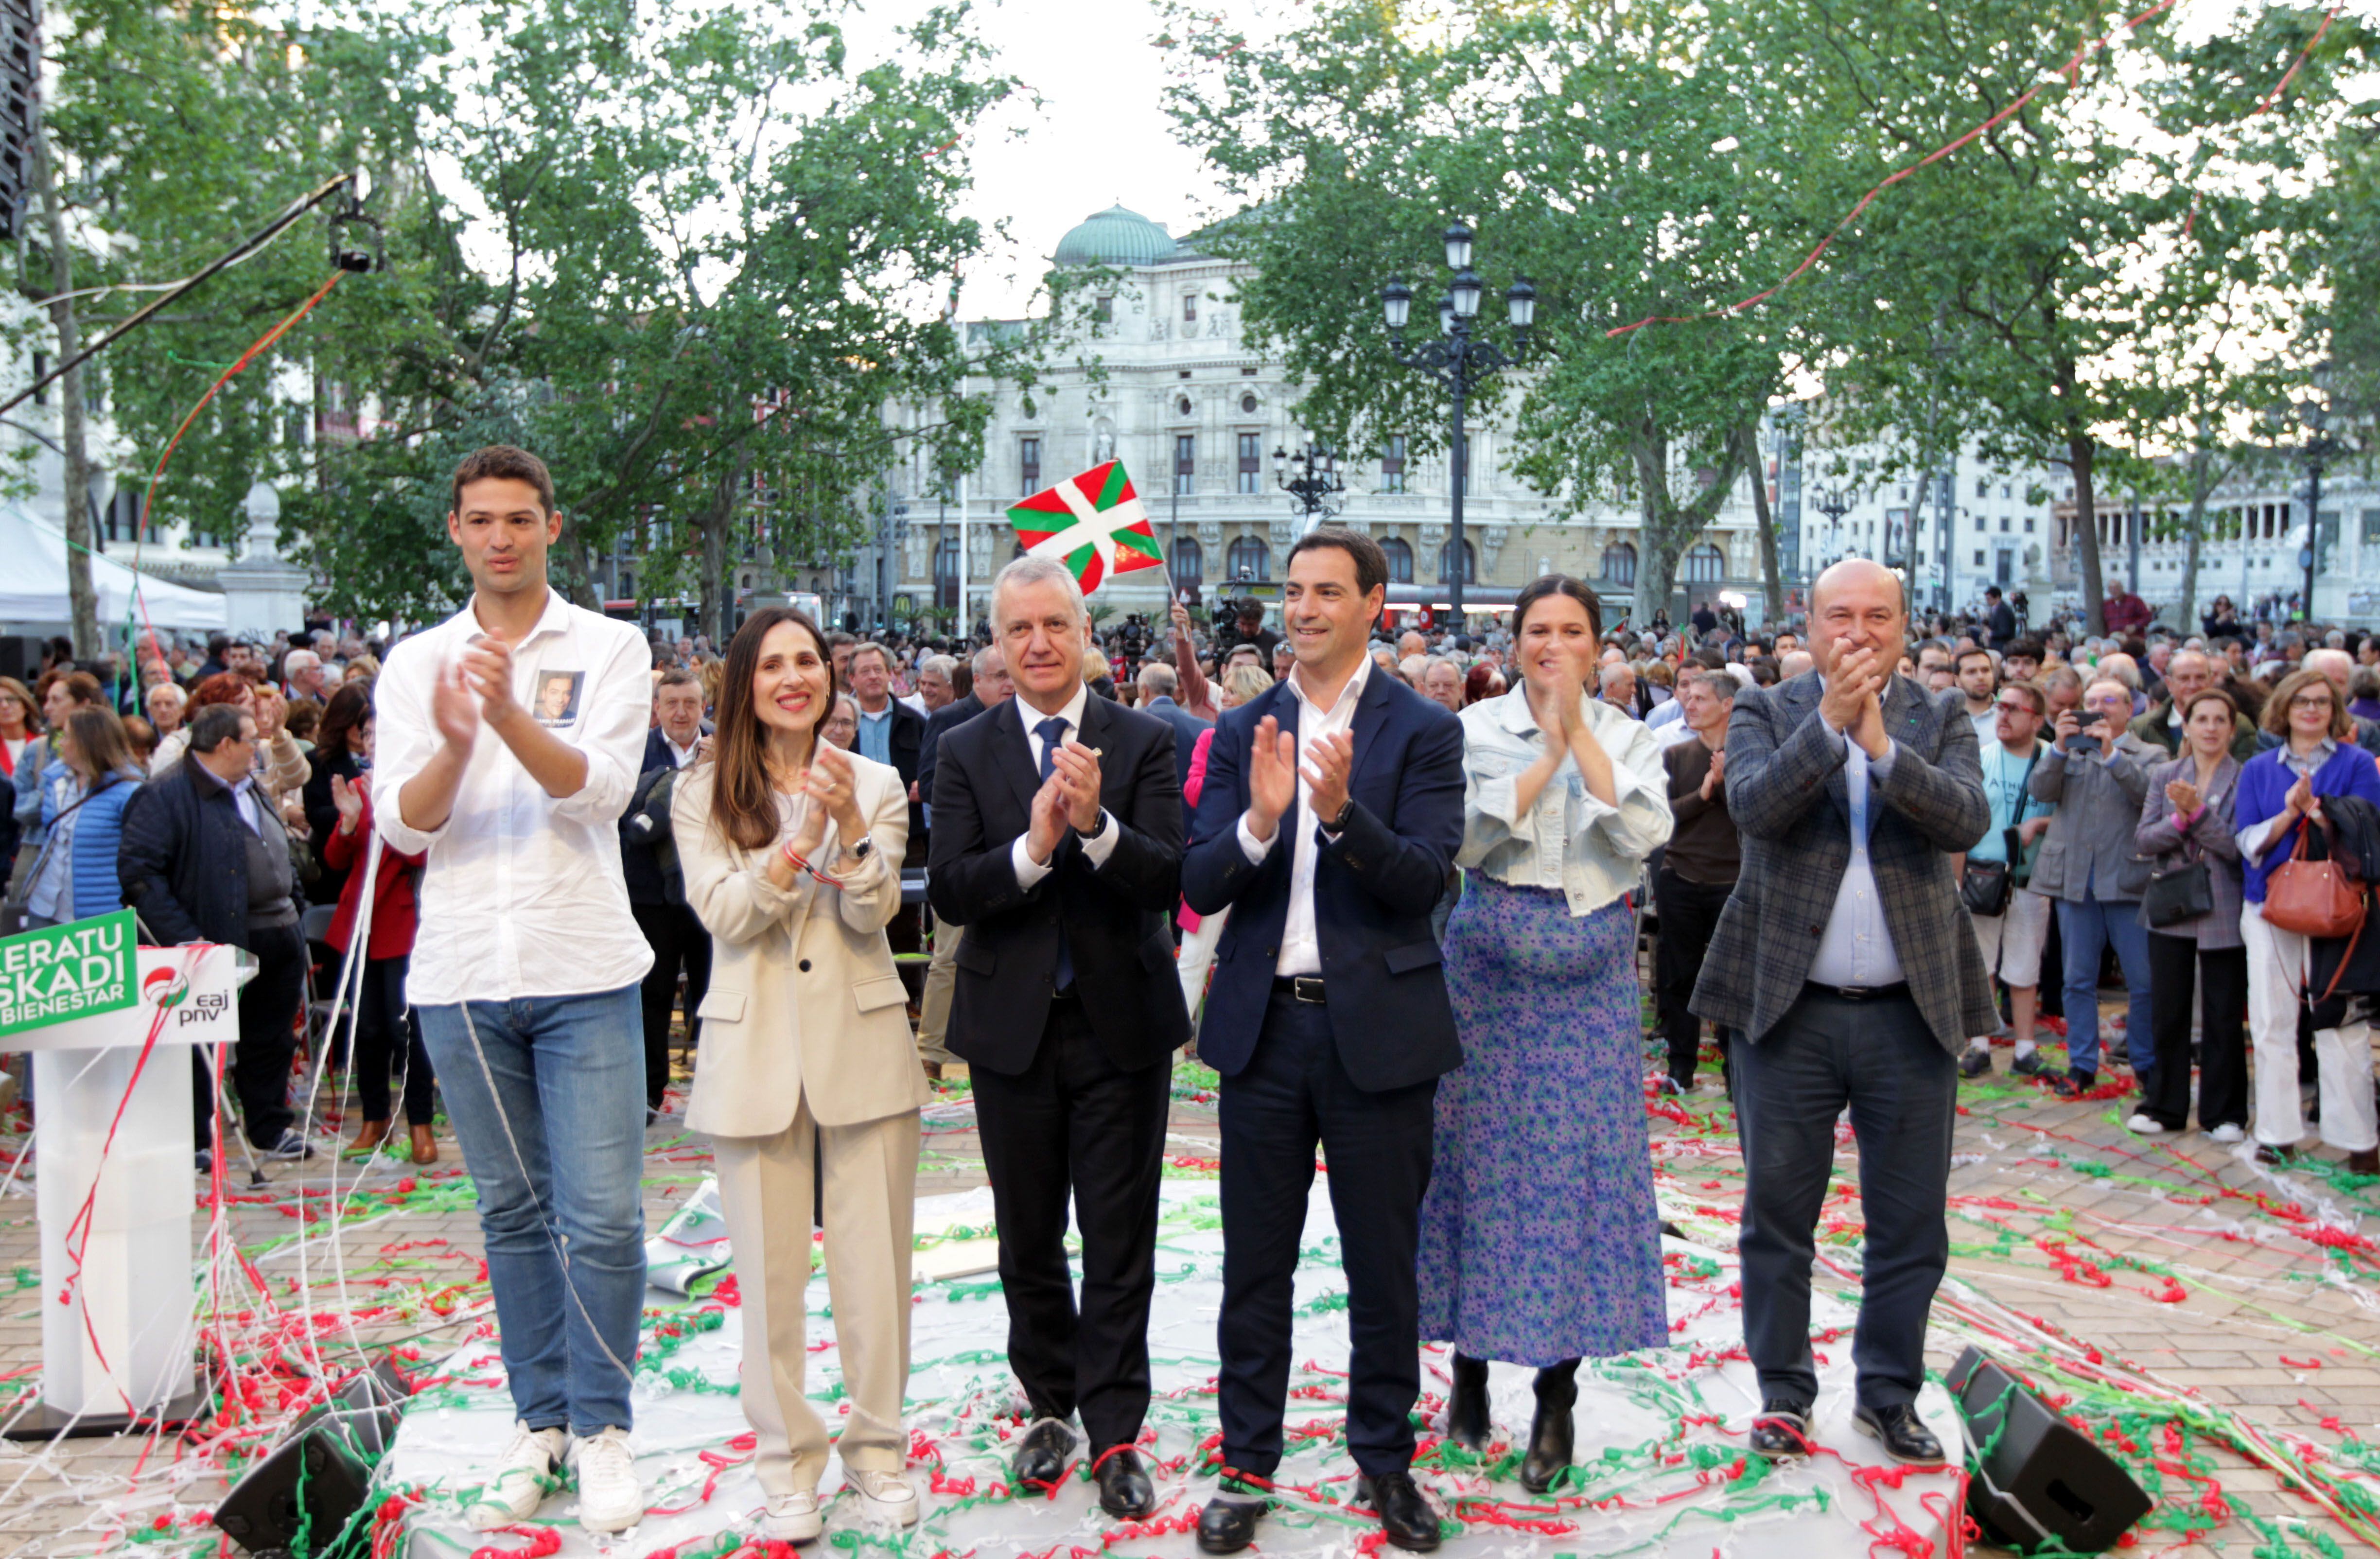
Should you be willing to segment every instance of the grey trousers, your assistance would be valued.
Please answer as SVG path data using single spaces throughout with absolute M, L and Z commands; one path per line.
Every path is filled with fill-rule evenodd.
M 1818 1393 L 1808 1333 L 1815 1233 L 1828 1189 L 1838 1115 L 1847 1102 L 1859 1152 L 1859 1187 L 1865 1224 L 1862 1302 L 1853 1343 L 1858 1401 L 1872 1408 L 1912 1402 L 1925 1380 L 1924 1348 L 1928 1315 L 1949 1256 L 1946 1202 L 1958 1082 L 1954 1056 L 1935 1037 L 1908 994 L 1853 1003 L 1813 988 L 1759 1041 L 1730 1038 L 1736 1109 L 1748 1180 L 1740 1243 L 1746 1347 L 1767 1399 L 1811 1405 Z
M 944 1042 L 954 992 L 955 955 L 965 928 L 932 915 L 933 947 L 921 995 L 917 1043 L 920 1062 L 940 1066 L 949 1066 L 956 1060 Z

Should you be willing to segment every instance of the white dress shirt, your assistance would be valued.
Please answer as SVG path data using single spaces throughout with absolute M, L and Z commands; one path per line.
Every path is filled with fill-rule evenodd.
M 1876 804 L 1872 787 L 1888 774 L 1900 749 L 1889 741 L 1884 757 L 1872 759 L 1844 733 L 1831 733 L 1846 752 L 1844 771 L 1848 798 L 1851 855 L 1807 977 L 1813 982 L 1841 987 L 1870 988 L 1901 983 L 1905 977 L 1885 920 L 1868 850 L 1869 811 Z
M 1054 850 L 1049 862 L 1036 863 L 1030 859 L 1027 847 L 1031 831 L 1029 823 L 1026 832 L 1018 835 L 1012 846 L 1012 859 L 1020 888 L 1030 889 L 1053 869 L 1057 857 Z M 1102 807 L 1102 825 L 1097 834 L 1082 837 L 1083 854 L 1094 869 L 1103 866 L 1116 846 L 1119 828 Z M 1025 737 L 1035 773 L 1040 773 L 1043 743 L 1036 728 L 1047 717 L 1020 694 L 1016 694 L 1016 710 L 1024 725 Z M 1083 718 L 1090 693 L 1087 684 L 1080 683 L 1057 717 L 1068 723 L 1061 739 L 1080 741 Z
M 1326 710 L 1311 701 L 1305 687 L 1302 666 L 1293 668 L 1285 686 L 1301 706 L 1297 733 L 1300 759 L 1297 786 L 1299 815 L 1304 820 L 1293 844 L 1291 893 L 1275 973 L 1280 976 L 1319 975 L 1323 969 L 1314 903 L 1314 884 L 1319 847 L 1318 820 L 1313 816 L 1311 786 L 1305 776 L 1307 755 L 1324 736 L 1350 733 L 1360 699 L 1375 665 L 1368 654 L 1361 662 L 1332 706 Z M 1236 830 L 1242 848 L 1252 864 L 1262 864 L 1278 840 L 1288 820 L 1276 826 L 1272 839 L 1258 841 L 1250 830 L 1244 811 Z
M 501 739 L 481 725 L 447 821 L 431 831 L 404 824 L 395 798 L 443 744 L 431 713 L 433 688 L 481 629 L 471 607 L 395 646 L 374 688 L 378 713 L 375 792 L 388 801 L 374 809 L 375 829 L 398 852 L 426 852 L 419 927 L 406 992 L 415 1005 L 441 1005 L 588 993 L 637 984 L 653 957 L 629 910 L 616 826 L 638 776 L 650 722 L 650 652 L 637 627 L 580 608 L 552 592 L 532 631 L 511 649 L 515 697 L 534 715 L 533 690 L 559 673 L 579 675 L 567 716 L 546 728 L 583 755 L 588 772 L 580 789 L 567 798 L 551 798 Z
M 671 754 L 674 767 L 682 770 L 693 761 L 700 741 L 699 731 L 693 742 L 681 748 L 664 730 L 663 735 L 664 743 Z

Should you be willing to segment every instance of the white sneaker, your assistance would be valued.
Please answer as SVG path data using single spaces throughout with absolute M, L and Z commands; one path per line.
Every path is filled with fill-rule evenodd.
M 643 1493 L 625 1431 L 615 1427 L 605 1429 L 595 1436 L 577 1439 L 570 1447 L 569 1461 L 577 1478 L 579 1499 L 578 1522 L 583 1529 L 601 1532 L 620 1532 L 638 1525 L 645 1513 Z
M 2161 1135 L 2167 1130 L 2161 1123 L 2145 1114 L 2136 1114 L 2127 1122 L 2128 1129 L 2138 1135 L 2148 1136 Z
M 857 1498 L 864 1519 L 871 1523 L 904 1528 L 915 1525 L 919 1517 L 919 1503 L 914 1488 L 897 1474 L 846 1470 L 846 1479 Z
M 558 1463 L 567 1446 L 567 1433 L 561 1428 L 534 1431 L 519 1420 L 513 1440 L 494 1463 L 496 1471 L 468 1510 L 469 1524 L 477 1531 L 489 1531 L 533 1516 L 548 1492 L 559 1485 Z
M 814 1491 L 798 1491 L 791 1494 L 769 1500 L 763 1524 L 764 1537 L 776 1541 L 799 1544 L 816 1540 L 823 1531 L 823 1516 Z
M 2225 1123 L 2215 1127 L 2209 1135 L 2214 1142 L 2228 1145 L 2235 1145 L 2244 1140 L 2244 1129 L 2236 1124 Z

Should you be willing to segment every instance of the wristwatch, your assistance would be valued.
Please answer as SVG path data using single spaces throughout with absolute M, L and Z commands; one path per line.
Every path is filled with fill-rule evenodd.
M 1109 823 L 1109 815 L 1102 807 L 1093 827 L 1087 831 L 1076 830 L 1078 836 L 1086 840 L 1098 838 L 1105 833 Z
M 876 849 L 871 835 L 862 835 L 857 841 L 847 846 L 848 852 L 855 859 L 863 860 Z
M 1351 796 L 1342 805 L 1342 809 L 1331 821 L 1322 825 L 1325 831 L 1334 835 L 1343 833 L 1345 825 L 1356 805 Z

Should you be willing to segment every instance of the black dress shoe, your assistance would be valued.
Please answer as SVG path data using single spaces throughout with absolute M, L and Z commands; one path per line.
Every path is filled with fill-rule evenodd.
M 1441 1540 L 1439 1516 L 1407 1471 L 1359 1478 L 1354 1504 L 1371 1507 L 1378 1516 L 1389 1544 L 1409 1552 L 1425 1553 L 1436 1551 Z
M 1813 1448 L 1806 1406 L 1785 1399 L 1767 1400 L 1754 1419 L 1749 1438 L 1750 1450 L 1772 1461 L 1807 1456 Z
M 1488 1366 L 1486 1360 L 1467 1357 L 1458 1352 L 1452 1356 L 1452 1386 L 1447 1400 L 1447 1438 L 1475 1455 L 1485 1451 L 1490 1431 L 1488 1388 Z
M 1076 1443 L 1071 1430 L 1059 1419 L 1045 1418 L 1033 1421 L 1011 1460 L 1013 1481 L 1018 1485 L 1032 1484 L 1046 1488 L 1059 1481 Z
M 1094 1474 L 1099 1505 L 1109 1515 L 1117 1518 L 1137 1520 L 1152 1514 L 1156 1505 L 1152 1481 L 1134 1448 L 1120 1445 L 1104 1454 L 1096 1464 Z
M 1239 1486 L 1226 1479 L 1222 1495 L 1213 1499 L 1202 1509 L 1196 1529 L 1196 1543 L 1200 1552 L 1211 1554 L 1228 1554 L 1242 1552 L 1254 1541 L 1258 1523 L 1269 1506 L 1268 1501 L 1260 1495 L 1233 1493 Z
M 2066 1077 L 2056 1079 L 2052 1084 L 2053 1093 L 2061 1098 L 2076 1098 L 2096 1087 L 2096 1073 L 2071 1069 Z
M 1926 1429 L 1911 1405 L 1903 1403 L 1871 1408 L 1864 1405 L 1854 1407 L 1854 1423 L 1861 1432 L 1881 1443 L 1888 1455 L 1899 1463 L 1917 1465 L 1939 1465 L 1946 1459 L 1939 1441 Z
M 1519 1475 L 1524 1488 L 1533 1494 L 1545 1494 L 1572 1462 L 1572 1411 L 1576 1395 L 1575 1377 L 1576 1362 L 1540 1370 L 1536 1384 L 1536 1407 L 1530 1432 L 1528 1447 Z

